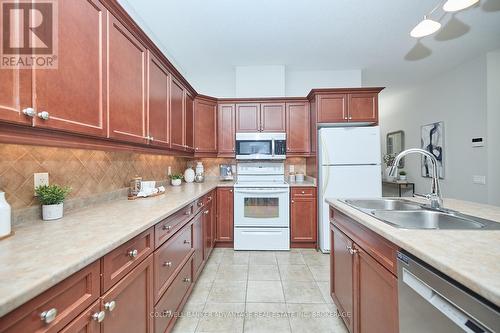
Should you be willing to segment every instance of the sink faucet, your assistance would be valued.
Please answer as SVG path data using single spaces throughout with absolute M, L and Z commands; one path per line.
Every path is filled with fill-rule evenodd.
M 438 162 L 434 155 L 427 151 L 422 149 L 416 148 L 412 148 L 403 151 L 397 155 L 391 168 L 389 174 L 392 178 L 397 176 L 397 166 L 399 165 L 401 158 L 409 154 L 414 153 L 418 153 L 430 159 L 432 166 L 432 174 L 431 193 L 425 196 L 430 202 L 431 208 L 436 209 L 441 209 L 443 205 L 439 183 Z

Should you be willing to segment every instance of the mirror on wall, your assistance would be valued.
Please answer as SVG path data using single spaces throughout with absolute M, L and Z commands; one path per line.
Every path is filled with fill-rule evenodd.
M 387 134 L 386 143 L 386 148 L 387 154 L 393 154 L 397 155 L 398 154 L 405 149 L 404 131 L 401 130 L 399 131 L 392 132 Z M 400 160 L 399 168 L 405 167 L 404 166 L 404 158 Z

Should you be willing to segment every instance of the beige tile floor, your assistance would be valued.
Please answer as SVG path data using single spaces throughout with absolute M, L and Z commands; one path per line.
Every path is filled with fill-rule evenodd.
M 341 319 L 336 316 L 336 309 L 329 295 L 329 256 L 310 249 L 293 249 L 289 252 L 268 252 L 238 251 L 216 248 L 213 252 L 200 277 L 174 329 L 174 333 L 214 332 L 223 333 L 229 332 L 240 333 L 287 333 L 305 333 L 309 332 L 320 333 L 332 332 L 343 333 L 347 331 Z

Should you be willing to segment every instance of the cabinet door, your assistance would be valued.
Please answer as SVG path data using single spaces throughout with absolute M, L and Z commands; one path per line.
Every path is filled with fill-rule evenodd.
M 148 134 L 150 145 L 169 147 L 170 143 L 169 102 L 169 88 L 170 74 L 156 57 L 149 53 L 148 72 Z
M 398 301 L 397 278 L 369 255 L 357 246 L 358 255 L 357 256 L 357 297 L 357 305 L 356 322 L 358 326 L 355 332 L 380 332 L 395 333 L 399 331 L 398 318 Z
M 96 301 L 94 304 L 76 318 L 69 324 L 65 328 L 60 331 L 60 333 L 100 333 L 100 324 L 97 319 L 92 316 L 97 316 L 102 311 L 100 308 L 100 302 Z
M 261 130 L 260 109 L 260 104 L 256 103 L 251 104 L 236 104 L 236 132 L 257 132 Z
M 152 332 L 153 318 L 150 314 L 153 310 L 153 257 L 149 256 L 111 289 L 101 297 L 101 308 L 106 309 L 106 315 L 105 319 L 101 324 L 101 333 L 120 333 L 127 332 L 148 333 Z M 114 308 L 112 309 L 107 306 L 114 301 Z
M 331 291 L 332 297 L 344 321 L 350 332 L 353 332 L 354 326 L 354 322 L 353 318 L 354 314 L 354 291 L 353 287 L 354 265 L 354 256 L 349 252 L 349 248 L 352 248 L 353 244 L 350 239 L 335 227 L 331 227 L 331 265 L 330 269 L 331 275 Z
M 317 206 L 315 197 L 308 197 L 292 196 L 291 203 L 291 220 L 290 222 L 291 242 L 305 242 L 312 243 L 316 242 L 317 236 L 317 225 L 316 214 Z
M 108 68 L 108 96 L 109 136 L 113 138 L 142 143 L 146 143 L 145 134 L 145 118 L 146 114 L 145 105 L 145 97 L 146 49 L 118 20 L 109 14 L 108 37 L 108 47 L 109 51 L 107 64 Z
M 204 215 L 203 211 L 197 215 L 193 220 L 192 234 L 193 247 L 194 251 L 193 262 L 193 271 L 195 278 L 199 275 L 202 265 L 204 261 Z
M 233 190 L 232 188 L 217 188 L 217 219 L 216 236 L 216 240 L 222 242 L 229 242 L 233 241 L 233 207 L 234 203 Z
M 29 107 L 33 107 L 31 97 L 31 70 L 27 69 L 2 69 L 0 71 L 0 121 L 3 121 L 29 125 L 32 125 L 32 118 L 24 114 L 22 110 Z
M 184 90 L 182 86 L 174 79 L 172 78 L 170 88 L 170 120 L 171 144 L 172 148 L 181 150 L 185 149 L 184 133 L 185 129 L 184 94 Z
M 190 94 L 186 93 L 185 98 L 185 104 L 186 102 L 185 110 L 185 140 L 186 150 L 190 151 L 194 151 L 194 98 Z
M 317 126 L 317 105 L 318 107 L 317 97 L 310 101 L 310 147 L 311 155 L 315 155 L 317 150 L 317 137 L 318 133 Z
M 378 93 L 357 93 L 355 94 L 349 94 L 349 101 L 348 105 L 349 113 L 348 117 L 350 122 L 378 122 Z
M 58 1 L 59 32 L 58 37 L 59 49 L 57 69 L 38 69 L 33 71 L 33 86 L 34 106 L 36 112 L 48 112 L 49 119 L 34 117 L 35 126 L 106 137 L 105 90 L 105 60 L 106 55 L 105 42 L 107 13 L 103 5 L 97 0 L 83 0 L 81 1 Z M 132 111 L 131 115 L 140 121 L 138 128 L 127 128 L 125 119 L 119 119 L 113 123 L 116 127 L 114 129 L 138 135 L 142 141 L 142 117 L 143 79 L 144 50 L 140 44 L 119 32 L 116 27 L 112 25 L 110 40 L 110 60 L 111 66 L 110 97 L 113 103 L 112 111 L 117 111 L 116 98 L 123 92 L 116 89 L 131 88 L 127 92 L 132 94 L 126 102 L 134 102 L 138 109 L 134 110 L 124 103 L 121 112 Z M 115 82 L 119 79 L 115 71 L 126 70 L 127 79 L 123 82 Z M 126 67 L 124 62 L 129 62 Z
M 261 113 L 260 117 L 261 125 L 261 131 L 266 132 L 286 132 L 285 107 L 285 103 L 262 103 L 260 107 L 261 107 Z
M 286 110 L 287 148 L 287 153 L 298 154 L 309 154 L 311 145 L 310 140 L 310 120 L 309 103 L 305 102 L 298 103 L 286 103 Z
M 235 104 L 218 104 L 218 129 L 217 133 L 218 139 L 217 141 L 218 145 L 218 156 L 225 157 L 235 157 Z
M 212 192 L 207 195 L 207 201 L 203 211 L 204 219 L 203 223 L 204 227 L 204 259 L 207 260 L 214 246 L 214 229 L 213 224 L 215 223 L 214 214 L 214 193 Z
M 318 107 L 317 122 L 320 123 L 332 123 L 347 122 L 348 118 L 347 111 L 347 94 L 329 94 L 327 95 L 319 95 L 317 99 L 317 109 Z
M 213 153 L 217 153 L 217 107 L 216 103 L 203 100 L 196 100 L 194 112 L 195 112 L 194 118 L 195 126 L 194 124 L 195 152 L 197 153 L 202 152 Z

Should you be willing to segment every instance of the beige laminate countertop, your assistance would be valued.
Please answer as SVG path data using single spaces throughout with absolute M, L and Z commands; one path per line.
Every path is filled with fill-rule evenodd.
M 139 234 L 184 206 L 219 186 L 233 186 L 233 182 L 208 181 L 200 184 L 192 183 L 176 187 L 168 186 L 165 195 L 151 198 L 130 201 L 125 198 L 78 210 L 65 215 L 62 219 L 50 222 L 36 221 L 26 222 L 15 226 L 15 235 L 0 242 L 0 317 L 38 295 L 93 262 L 120 245 Z
M 500 230 L 420 230 L 398 229 L 384 223 L 340 201 L 326 198 L 329 204 L 357 221 L 435 268 L 500 307 Z M 500 222 L 500 207 L 491 206 L 445 198 L 444 204 L 446 208 L 458 211 L 466 214 Z M 411 199 L 418 202 L 422 200 Z

